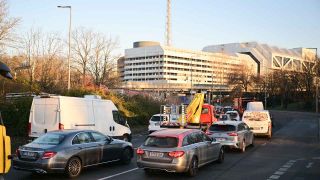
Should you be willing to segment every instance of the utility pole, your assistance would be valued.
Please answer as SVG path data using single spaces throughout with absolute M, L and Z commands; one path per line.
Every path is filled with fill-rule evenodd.
M 166 22 L 166 46 L 171 46 L 171 0 L 167 0 L 167 7 Z
M 67 86 L 69 92 L 71 85 L 71 68 L 70 64 L 71 48 L 71 18 L 72 20 L 71 11 L 71 6 L 56 6 L 59 8 L 65 8 L 69 9 L 69 27 L 68 42 L 68 47 L 69 45 L 68 52 L 68 88 Z

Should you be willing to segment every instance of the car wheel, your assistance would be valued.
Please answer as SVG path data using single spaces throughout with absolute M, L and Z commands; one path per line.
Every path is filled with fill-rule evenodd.
M 273 138 L 272 137 L 272 128 L 270 126 L 267 137 L 269 139 Z
M 67 175 L 71 178 L 74 178 L 78 176 L 81 172 L 82 168 L 82 164 L 80 159 L 76 157 L 72 157 L 68 162 L 66 167 L 66 171 Z
M 239 150 L 243 153 L 244 153 L 246 149 L 246 145 L 245 140 L 243 140 L 240 148 L 242 148 Z
M 129 142 L 129 138 L 127 134 L 126 134 L 124 135 L 123 136 L 123 140 L 127 142 Z
M 189 176 L 193 177 L 196 176 L 197 172 L 198 174 L 198 161 L 196 157 L 193 157 L 189 165 L 189 167 L 188 172 L 187 172 Z
M 220 150 L 219 155 L 219 157 L 217 161 L 219 163 L 223 163 L 224 161 L 224 153 L 223 146 Z
M 251 147 L 252 146 L 254 146 L 254 135 L 252 135 Z
M 129 164 L 131 161 L 131 156 L 132 158 L 131 152 L 129 148 L 128 148 L 124 149 L 124 150 L 121 157 L 121 162 L 124 164 Z

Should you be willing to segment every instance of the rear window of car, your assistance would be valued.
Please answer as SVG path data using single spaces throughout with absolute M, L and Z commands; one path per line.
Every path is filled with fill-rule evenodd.
M 223 111 L 225 113 L 228 111 L 234 110 L 231 108 L 224 108 Z
M 146 140 L 144 144 L 144 146 L 152 147 L 169 148 L 177 147 L 178 145 L 178 139 L 173 137 L 163 137 L 149 136 Z
M 235 131 L 236 129 L 236 127 L 232 125 L 221 125 L 215 124 L 211 126 L 210 126 L 209 130 L 212 131 L 221 131 L 219 132 L 228 131 Z
M 57 145 L 59 144 L 64 140 L 65 136 L 61 134 L 51 134 L 47 133 L 49 134 L 45 134 L 39 137 L 33 141 L 33 143 L 40 144 Z
M 232 112 L 233 113 L 226 113 L 229 114 L 231 118 L 236 118 L 237 116 L 237 114 Z
M 229 120 L 228 116 L 225 114 L 224 114 L 220 116 L 219 120 L 224 120 L 222 121 L 226 120 Z
M 263 121 L 268 120 L 268 114 L 265 112 L 246 112 L 243 116 L 243 117 L 245 120 L 254 121 Z

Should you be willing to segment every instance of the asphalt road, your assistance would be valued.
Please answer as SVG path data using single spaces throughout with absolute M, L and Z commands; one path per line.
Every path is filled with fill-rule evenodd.
M 255 147 L 248 147 L 246 152 L 242 153 L 235 151 L 226 151 L 225 160 L 223 164 L 213 163 L 200 168 L 199 174 L 194 179 L 205 179 L 234 180 L 238 179 L 263 180 L 274 180 L 278 179 L 285 180 L 320 180 L 320 150 L 319 127 L 320 117 L 312 113 L 289 112 L 273 111 L 274 121 L 273 137 L 270 141 L 265 138 L 255 138 Z M 122 165 L 119 163 L 112 163 L 95 167 L 84 169 L 78 179 L 84 179 L 103 180 L 107 179 L 122 180 L 127 179 L 134 180 L 151 179 L 155 180 L 160 179 L 192 179 L 183 174 L 179 174 L 163 172 L 157 172 L 151 175 L 146 175 L 143 170 L 137 168 L 134 158 L 130 165 Z M 55 179 L 68 179 L 61 175 L 57 174 L 41 175 L 37 175 L 27 172 L 19 171 L 11 169 L 9 173 L 5 175 L 5 179 L 44 179 L 48 180 Z M 136 147 L 140 145 L 146 136 L 146 132 L 134 136 L 132 144 Z

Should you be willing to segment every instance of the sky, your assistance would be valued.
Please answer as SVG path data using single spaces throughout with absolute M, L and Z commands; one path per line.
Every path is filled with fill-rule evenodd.
M 261 43 L 266 43 L 270 45 L 288 49 L 298 47 L 317 48 L 320 55 L 320 0 L 171 0 L 172 42 L 172 46 L 179 48 L 194 50 L 199 50 L 208 45 L 255 41 Z M 119 50 L 124 54 L 124 49 L 132 48 L 134 41 L 157 41 L 164 45 L 165 39 L 166 9 L 166 0 L 7 0 L 9 7 L 9 16 L 14 17 L 20 17 L 22 20 L 18 28 L 18 33 L 26 32 L 32 28 L 39 28 L 46 32 L 55 32 L 66 38 L 68 34 L 69 13 L 69 9 L 65 9 L 57 8 L 58 5 L 68 5 L 72 6 L 72 29 L 79 27 L 84 27 L 104 34 L 109 37 L 119 38 L 120 45 Z

